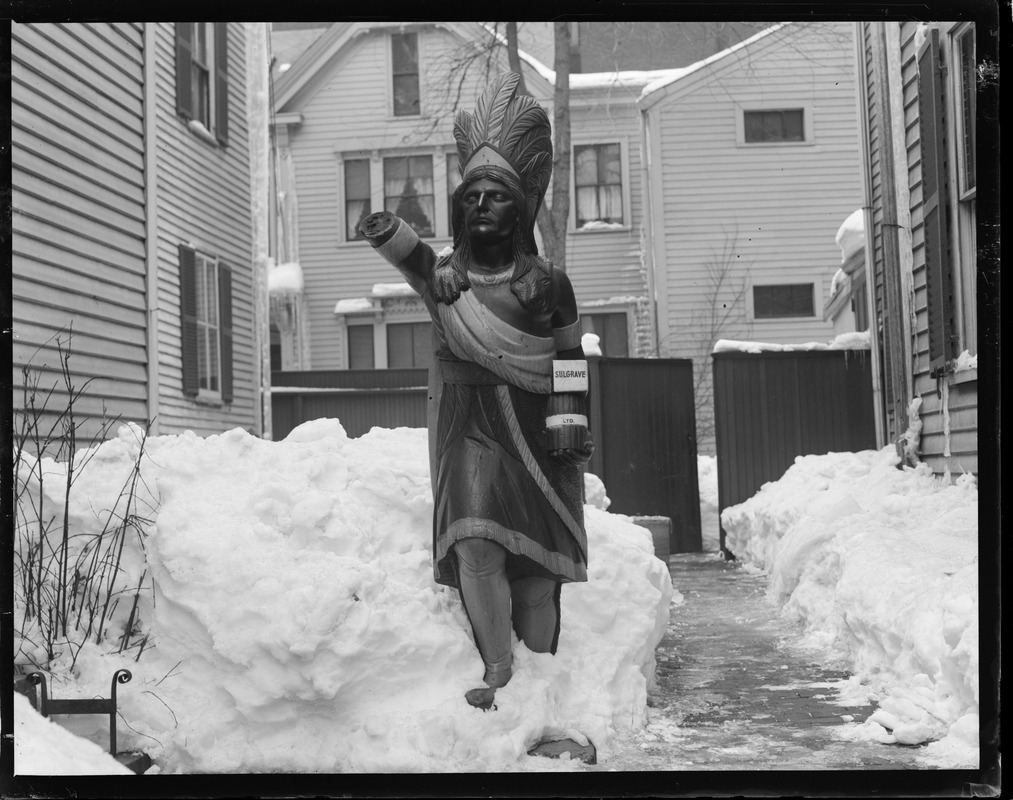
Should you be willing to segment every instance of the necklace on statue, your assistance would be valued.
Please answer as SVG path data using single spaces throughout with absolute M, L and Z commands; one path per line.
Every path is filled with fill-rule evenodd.
M 483 286 L 497 286 L 509 282 L 513 276 L 513 270 L 514 264 L 511 262 L 499 271 L 492 273 L 477 272 L 472 270 L 467 270 L 467 275 L 469 280 L 472 285 Z

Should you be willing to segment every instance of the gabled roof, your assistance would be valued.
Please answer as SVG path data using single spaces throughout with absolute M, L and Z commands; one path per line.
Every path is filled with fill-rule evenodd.
M 769 37 L 776 32 L 784 29 L 793 23 L 779 23 L 756 34 L 726 49 L 685 67 L 670 70 L 671 74 L 645 85 L 640 95 L 639 104 L 642 109 L 647 109 L 679 90 L 688 89 L 690 84 L 703 79 L 707 72 L 721 66 L 737 53 L 752 50 L 758 50 L 769 45 L 775 41 Z
M 329 62 L 358 37 L 373 31 L 385 29 L 395 30 L 432 26 L 444 29 L 458 36 L 463 43 L 478 42 L 489 36 L 490 31 L 479 22 L 415 22 L 362 21 L 335 23 L 329 28 L 293 62 L 290 68 L 279 77 L 275 85 L 274 111 L 281 111 Z M 521 53 L 522 60 L 530 66 L 536 75 L 544 77 L 545 65 L 525 53 Z M 542 91 L 549 91 L 550 86 L 541 86 Z M 506 38 L 500 37 L 504 43 Z

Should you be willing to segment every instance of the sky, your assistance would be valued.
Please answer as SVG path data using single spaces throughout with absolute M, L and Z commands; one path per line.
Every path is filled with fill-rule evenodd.
M 141 464 L 136 508 L 151 521 L 142 534 L 126 538 L 121 563 L 127 598 L 140 582 L 139 623 L 148 637 L 141 655 L 137 634 L 117 653 L 130 604 L 120 603 L 101 644 L 84 644 L 72 666 L 69 646 L 51 665 L 51 697 L 108 696 L 110 675 L 121 666 L 132 670 L 133 680 L 119 688 L 120 748 L 145 750 L 156 762 L 151 774 L 290 772 L 308 773 L 571 772 L 585 769 L 580 762 L 527 756 L 539 739 L 565 737 L 595 743 L 600 764 L 608 762 L 616 738 L 647 723 L 647 694 L 653 686 L 654 650 L 684 599 L 654 552 L 650 532 L 609 509 L 608 490 L 594 475 L 586 477 L 589 581 L 562 589 L 562 633 L 557 655 L 535 654 L 514 640 L 515 673 L 489 713 L 467 706 L 463 692 L 480 684 L 483 669 L 456 591 L 434 584 L 431 563 L 431 500 L 425 430 L 381 429 L 350 439 L 335 419 L 302 424 L 281 442 L 264 441 L 238 429 L 202 438 L 191 433 L 147 438 L 132 424 L 96 448 L 75 482 L 68 513 L 75 532 L 100 532 L 135 465 Z M 979 703 L 977 487 L 973 476 L 934 477 L 925 465 L 900 468 L 893 446 L 883 450 L 799 457 L 782 478 L 720 515 L 738 568 L 766 575 L 769 601 L 804 630 L 812 644 L 850 661 L 854 675 L 841 689 L 879 706 L 869 721 L 841 726 L 842 737 L 920 745 L 926 767 L 973 768 L 977 762 Z M 14 704 L 16 774 L 111 774 L 119 765 L 104 755 L 109 730 L 103 717 L 65 717 L 56 725 L 19 700 Z M 717 550 L 716 461 L 701 457 L 699 470 L 705 550 Z M 34 500 L 61 517 L 63 510 L 59 487 L 66 465 L 46 461 L 21 468 L 46 477 Z M 43 658 L 29 625 L 18 662 Z M 16 594 L 17 630 L 25 616 Z

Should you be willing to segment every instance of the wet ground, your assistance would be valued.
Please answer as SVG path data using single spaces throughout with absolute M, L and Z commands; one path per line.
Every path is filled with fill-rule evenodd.
M 649 724 L 603 756 L 593 770 L 653 771 L 854 770 L 923 770 L 927 767 L 917 761 L 919 748 L 849 740 L 841 735 L 846 727 L 860 723 L 875 711 L 873 706 L 842 705 L 837 687 L 849 675 L 846 665 L 819 662 L 825 656 L 803 644 L 800 631 L 780 618 L 777 607 L 765 597 L 765 578 L 711 553 L 674 555 L 669 562 L 675 586 L 686 600 L 673 608 L 669 627 L 658 649 L 657 691 L 649 698 Z

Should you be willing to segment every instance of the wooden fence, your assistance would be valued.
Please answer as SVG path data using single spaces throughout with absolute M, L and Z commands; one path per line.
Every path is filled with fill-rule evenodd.
M 876 439 L 872 387 L 871 354 L 865 350 L 811 350 L 750 353 L 733 351 L 713 354 L 714 396 L 719 510 L 741 503 L 757 492 L 764 483 L 779 480 L 799 455 L 857 451 L 876 448 Z M 731 555 L 725 547 L 725 531 L 720 531 L 721 552 Z
M 301 423 L 320 418 L 337 418 L 349 436 L 357 437 L 366 433 L 373 427 L 426 427 L 426 418 L 428 370 L 424 368 L 406 369 L 305 371 L 272 373 L 272 415 L 273 439 L 280 440 Z

